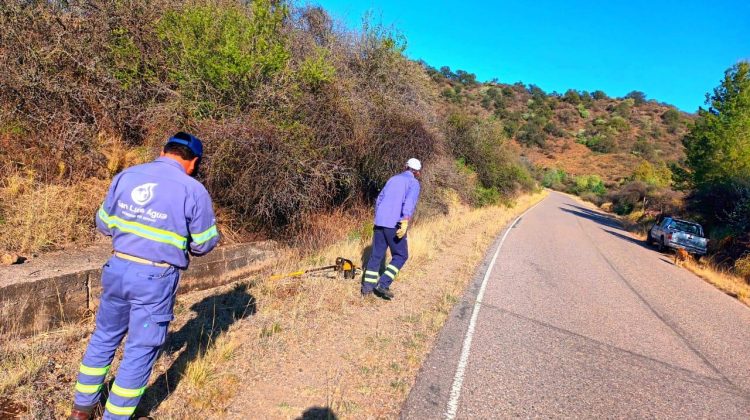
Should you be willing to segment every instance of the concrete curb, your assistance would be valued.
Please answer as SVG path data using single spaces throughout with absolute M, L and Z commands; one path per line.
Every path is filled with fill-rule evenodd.
M 0 284 L 0 335 L 33 335 L 59 327 L 67 323 L 80 321 L 87 315 L 95 312 L 101 292 L 101 268 L 88 268 L 75 272 L 34 278 L 6 285 Z M 276 252 L 276 246 L 272 241 L 221 247 L 204 257 L 193 258 L 189 269 L 183 273 L 178 291 L 179 294 L 221 286 L 262 270 L 270 265 Z

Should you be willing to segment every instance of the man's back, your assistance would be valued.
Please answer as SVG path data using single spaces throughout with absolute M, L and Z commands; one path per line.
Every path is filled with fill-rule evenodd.
M 412 215 L 418 199 L 420 188 L 419 182 L 411 171 L 405 171 L 390 178 L 378 196 L 375 206 L 375 225 L 385 227 L 391 228 L 395 227 L 397 223 L 405 217 L 409 218 Z
M 99 229 L 113 237 L 113 247 L 115 251 L 158 262 L 163 262 L 185 269 L 188 264 L 187 252 L 198 255 L 210 250 L 218 239 L 210 198 L 203 185 L 185 173 L 179 163 L 167 157 L 162 157 L 152 162 L 126 169 L 114 179 L 109 192 L 100 210 L 98 219 L 106 225 L 106 229 Z

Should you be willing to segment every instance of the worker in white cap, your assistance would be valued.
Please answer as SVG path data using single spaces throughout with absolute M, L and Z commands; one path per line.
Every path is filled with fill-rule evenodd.
M 389 300 L 394 297 L 390 287 L 408 258 L 407 231 L 418 201 L 420 192 L 420 184 L 418 180 L 421 174 L 422 164 L 418 159 L 412 158 L 407 161 L 405 171 L 390 178 L 378 196 L 375 207 L 375 217 L 372 248 L 372 252 L 365 271 L 361 291 L 364 296 L 374 293 L 381 298 Z M 382 275 L 379 270 L 386 254 L 386 249 L 390 249 L 392 258 Z

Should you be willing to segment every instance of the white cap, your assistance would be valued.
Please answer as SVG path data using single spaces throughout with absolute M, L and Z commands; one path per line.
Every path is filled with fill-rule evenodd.
M 419 171 L 421 170 L 422 166 L 421 162 L 417 159 L 416 158 L 412 158 L 407 161 L 407 167 L 414 170 Z

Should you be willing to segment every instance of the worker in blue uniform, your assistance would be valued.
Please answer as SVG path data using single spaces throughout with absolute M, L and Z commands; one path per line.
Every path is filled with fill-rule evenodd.
M 168 140 L 160 157 L 149 163 L 132 167 L 115 176 L 104 201 L 96 214 L 96 225 L 99 231 L 112 238 L 114 254 L 103 267 L 101 281 L 103 290 L 96 318 L 96 326 L 82 360 L 75 388 L 74 404 L 70 419 L 88 419 L 100 399 L 102 388 L 116 350 L 127 333 L 124 354 L 106 403 L 104 413 L 104 419 L 128 419 L 133 415 L 144 391 L 159 351 L 166 338 L 169 323 L 173 320 L 173 308 L 180 272 L 188 267 L 190 255 L 199 256 L 211 251 L 219 240 L 211 198 L 202 184 L 195 179 L 203 152 L 202 142 L 196 137 L 181 131 Z
M 413 158 L 408 160 L 405 171 L 390 178 L 378 196 L 375 207 L 375 216 L 373 238 L 371 255 L 366 267 L 362 284 L 361 293 L 366 296 L 374 292 L 377 296 L 390 301 L 394 296 L 390 286 L 408 259 L 407 230 L 417 204 L 420 192 L 420 184 L 418 180 L 422 167 L 420 160 Z M 382 275 L 379 271 L 386 254 L 386 249 L 390 249 L 392 258 Z

